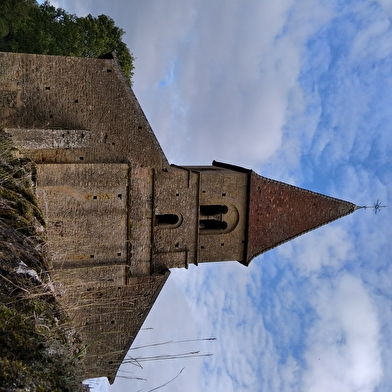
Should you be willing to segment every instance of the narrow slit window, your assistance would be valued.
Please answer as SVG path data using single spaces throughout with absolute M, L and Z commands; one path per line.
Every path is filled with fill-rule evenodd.
M 162 214 L 160 215 L 156 215 L 156 224 L 159 225 L 175 225 L 179 222 L 179 218 L 178 215 L 174 214 Z

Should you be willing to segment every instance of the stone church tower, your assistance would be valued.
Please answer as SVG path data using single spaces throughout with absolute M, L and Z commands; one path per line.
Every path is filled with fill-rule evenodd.
M 122 74 L 115 55 L 111 54 L 100 59 L 90 59 L 24 54 L 0 53 L 0 122 L 12 136 L 19 150 L 36 163 L 35 183 L 38 199 L 46 219 L 48 253 L 53 269 L 51 273 L 59 299 L 67 309 L 75 327 L 84 339 L 87 347 L 84 363 L 84 377 L 107 376 L 112 383 L 116 372 L 166 280 L 171 268 L 187 268 L 189 264 L 226 260 L 236 260 L 247 266 L 254 257 L 293 238 L 350 213 L 357 209 L 354 204 L 262 177 L 250 170 L 216 161 L 210 166 L 182 167 L 169 164 L 156 139 L 132 91 Z

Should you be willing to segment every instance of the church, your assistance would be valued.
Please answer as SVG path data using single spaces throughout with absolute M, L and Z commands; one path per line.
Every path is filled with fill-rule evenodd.
M 256 256 L 309 231 L 353 212 L 357 208 L 354 204 L 263 177 L 249 169 L 215 161 L 209 166 L 177 166 L 168 162 L 132 90 L 122 73 L 114 52 L 97 59 L 11 53 L 0 53 L 0 122 L 11 136 L 19 151 L 34 162 L 34 186 L 47 226 L 47 254 L 51 264 L 51 275 L 58 299 L 70 316 L 73 326 L 82 336 L 86 349 L 83 365 L 85 378 L 105 376 L 112 382 L 120 365 L 169 275 L 171 268 L 185 268 L 189 265 L 232 260 L 247 266 Z

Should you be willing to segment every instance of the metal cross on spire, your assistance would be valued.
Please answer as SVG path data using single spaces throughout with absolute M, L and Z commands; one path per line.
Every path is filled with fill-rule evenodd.
M 378 198 L 376 202 L 376 203 L 373 204 L 373 206 L 362 206 L 357 208 L 366 209 L 371 208 L 373 209 L 375 214 L 376 214 L 381 211 L 381 208 L 385 208 L 388 206 L 386 205 L 382 205 L 381 200 L 380 202 Z

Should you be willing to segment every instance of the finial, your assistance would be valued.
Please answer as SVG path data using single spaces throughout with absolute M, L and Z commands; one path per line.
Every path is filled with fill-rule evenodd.
M 382 205 L 382 203 L 377 199 L 376 203 L 373 204 L 373 206 L 358 206 L 357 209 L 366 209 L 371 208 L 373 209 L 375 214 L 378 214 L 376 213 L 380 212 L 381 208 L 385 208 L 388 206 L 386 205 Z

